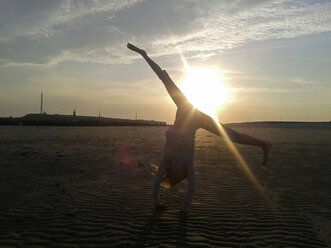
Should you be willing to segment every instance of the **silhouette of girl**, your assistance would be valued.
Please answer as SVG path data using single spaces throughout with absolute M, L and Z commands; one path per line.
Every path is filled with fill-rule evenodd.
M 166 139 L 163 155 L 154 180 L 153 189 L 153 203 L 156 208 L 161 208 L 166 207 L 160 203 L 159 196 L 160 184 L 166 188 L 170 188 L 187 178 L 188 182 L 188 187 L 186 196 L 181 211 L 185 213 L 189 210 L 192 200 L 196 184 L 194 166 L 194 147 L 195 133 L 198 128 L 203 128 L 219 136 L 223 136 L 219 126 L 224 130 L 231 141 L 235 143 L 243 144 L 261 147 L 263 152 L 263 160 L 262 165 L 267 165 L 269 154 L 271 147 L 271 143 L 263 140 L 258 139 L 248 135 L 240 133 L 225 126 L 221 123 L 217 123 L 209 116 L 195 108 L 187 99 L 171 79 L 166 71 L 161 69 L 153 60 L 151 60 L 145 51 L 129 43 L 128 42 L 127 47 L 132 50 L 140 54 L 147 62 L 163 83 L 169 94 L 177 106 L 177 110 L 174 125 L 169 128 L 165 133 Z

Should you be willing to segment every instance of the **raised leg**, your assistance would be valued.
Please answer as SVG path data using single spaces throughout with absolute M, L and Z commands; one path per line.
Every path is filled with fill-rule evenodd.
M 230 128 L 225 126 L 222 124 L 217 122 L 206 114 L 202 113 L 199 116 L 199 121 L 201 125 L 201 127 L 217 135 L 221 136 L 225 138 L 229 138 L 233 143 L 243 144 L 247 145 L 256 146 L 262 148 L 263 152 L 263 160 L 262 165 L 264 166 L 267 164 L 272 146 L 271 142 L 259 139 L 252 136 L 246 134 L 240 133 Z
M 145 51 L 135 46 L 130 43 L 128 43 L 127 46 L 129 49 L 138 53 L 143 57 L 150 66 L 160 79 L 162 79 L 164 74 L 162 69 L 151 59 L 149 57 Z
M 187 100 L 183 93 L 182 93 L 169 76 L 167 72 L 161 69 L 159 65 L 157 64 L 149 57 L 145 51 L 129 43 L 128 42 L 127 46 L 130 50 L 134 51 L 142 55 L 142 56 L 150 66 L 152 69 L 163 83 L 166 88 L 166 89 L 173 100 L 177 106 L 178 107 L 182 106 L 183 104 L 187 104 Z
M 268 162 L 269 157 L 272 146 L 271 142 L 255 138 L 255 137 L 248 135 L 240 133 L 239 134 L 239 139 L 236 143 L 248 145 L 257 146 L 262 148 L 263 154 L 263 159 L 262 166 L 266 166 L 266 165 Z

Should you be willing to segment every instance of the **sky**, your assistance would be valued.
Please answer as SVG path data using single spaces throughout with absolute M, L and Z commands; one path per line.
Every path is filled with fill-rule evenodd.
M 217 68 L 222 82 L 231 91 L 231 96 L 217 116 L 222 123 L 253 121 L 331 121 L 331 1 L 299 0 L 279 0 L 275 1 L 255 0 L 123 0 L 58 1 L 48 0 L 1 0 L 0 5 L 0 117 L 19 116 L 40 111 L 40 93 L 44 93 L 44 111 L 50 114 L 71 114 L 75 108 L 78 115 L 101 116 L 134 119 L 136 112 L 139 119 L 158 120 L 173 124 L 176 107 L 168 95 L 163 85 L 141 57 L 126 48 L 126 44 L 130 42 L 144 49 L 165 70 L 179 86 L 185 75 L 184 60 L 191 68 Z

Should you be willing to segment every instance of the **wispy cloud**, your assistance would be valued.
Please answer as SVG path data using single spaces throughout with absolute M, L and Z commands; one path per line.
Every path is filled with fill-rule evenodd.
M 167 1 L 151 0 L 77 1 L 65 0 L 67 1 L 1 1 L 0 6 L 0 57 L 2 66 L 54 66 L 64 61 L 90 62 L 108 64 L 130 63 L 137 57 L 126 50 L 125 43 L 130 41 L 142 44 L 155 56 L 174 55 L 180 52 L 191 58 L 205 59 L 251 41 L 285 38 L 290 38 L 302 35 L 331 31 L 331 3 L 327 1 L 292 1 L 288 0 L 268 1 L 203 1 Z
M 309 85 L 317 84 L 317 82 L 305 80 L 305 79 L 298 77 L 293 78 L 289 79 L 289 82 L 298 84 Z
M 308 89 L 299 89 L 281 88 L 273 88 L 261 87 L 257 88 L 249 87 L 234 87 L 230 90 L 234 92 L 255 93 L 282 93 L 305 92 L 309 92 L 312 90 Z
M 69 0 L 49 1 L 45 0 L 25 1 L 18 1 L 5 0 L 0 3 L 1 15 L 0 20 L 3 21 L 0 27 L 3 36 L 28 36 L 35 38 L 42 36 L 48 37 L 54 35 L 58 26 L 70 23 L 77 19 L 98 14 L 104 12 L 109 12 L 110 14 L 125 8 L 131 7 L 135 4 L 145 0 L 113 0 L 109 1 L 105 0 L 90 1 L 78 0 Z M 112 14 L 107 17 L 111 18 Z
M 111 19 L 116 12 L 133 6 L 143 0 L 90 1 L 68 1 L 57 1 L 57 4 L 47 4 L 36 2 L 23 2 L 2 1 L 0 5 L 0 35 L 0 57 L 2 66 L 29 66 L 46 67 L 53 66 L 64 61 L 90 61 L 98 63 L 125 63 L 125 56 L 118 51 L 124 51 L 124 44 L 121 50 L 118 41 L 124 41 L 123 34 L 116 26 L 111 24 Z
M 170 36 L 166 35 L 152 42 L 156 49 L 161 48 L 167 53 L 171 52 L 176 53 L 179 48 L 183 53 L 195 52 L 218 52 L 238 46 L 253 40 L 257 41 L 262 40 L 285 38 L 290 38 L 298 36 L 329 31 L 331 30 L 331 3 L 326 1 L 319 3 L 310 4 L 303 1 L 265 1 L 261 4 L 256 3 L 256 6 L 249 8 L 241 3 L 245 1 L 235 1 L 237 4 L 230 5 L 219 3 L 212 6 L 208 11 L 208 15 L 196 19 L 193 24 L 199 29 L 184 35 L 178 35 Z

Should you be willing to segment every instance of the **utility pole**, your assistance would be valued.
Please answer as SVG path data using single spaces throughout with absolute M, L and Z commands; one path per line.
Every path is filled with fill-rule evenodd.
M 44 113 L 43 112 L 43 92 L 41 92 L 41 99 L 40 110 L 40 114 Z

